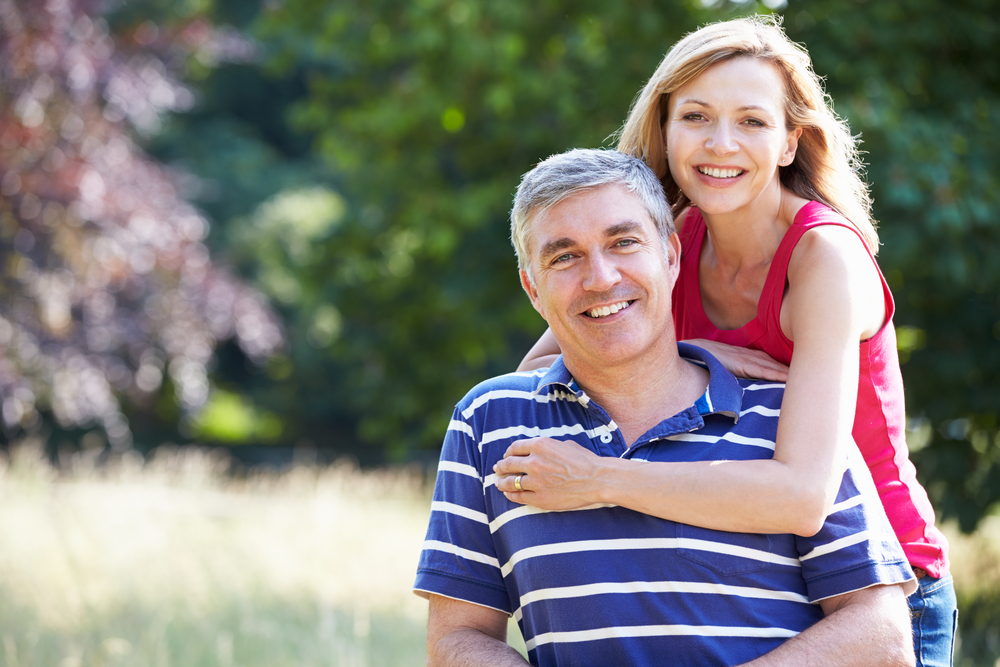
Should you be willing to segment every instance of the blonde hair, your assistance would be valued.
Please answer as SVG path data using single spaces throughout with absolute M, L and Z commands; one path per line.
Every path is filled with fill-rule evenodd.
M 618 149 L 645 161 L 661 180 L 675 216 L 692 204 L 671 177 L 664 149 L 664 124 L 667 118 L 670 95 L 714 64 L 741 56 L 762 59 L 774 65 L 784 81 L 786 126 L 790 130 L 802 128 L 794 161 L 779 171 L 782 186 L 801 197 L 822 202 L 837 211 L 858 228 L 873 254 L 877 252 L 879 241 L 871 211 L 871 200 L 867 185 L 862 178 L 863 166 L 859 156 L 858 141 L 845 122 L 837 116 L 805 49 L 789 40 L 781 27 L 780 18 L 754 16 L 709 25 L 685 36 L 671 48 L 633 104 L 627 120 L 619 134 Z

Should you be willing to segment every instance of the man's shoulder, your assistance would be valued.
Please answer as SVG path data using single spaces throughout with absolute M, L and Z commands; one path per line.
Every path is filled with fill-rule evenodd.
M 531 371 L 515 372 L 489 378 L 475 385 L 458 403 L 456 407 L 467 420 L 482 407 L 489 406 L 519 404 L 527 401 L 533 404 L 547 401 L 549 396 L 556 392 L 561 396 L 571 392 L 567 386 L 559 382 L 553 383 L 550 369 L 543 368 Z
M 757 406 L 770 408 L 779 409 L 784 395 L 785 383 L 772 381 L 755 379 L 736 378 L 743 391 L 742 400 L 744 410 Z
M 741 414 L 754 408 L 779 409 L 785 387 L 785 383 L 756 379 L 750 379 L 737 377 L 724 367 L 720 361 L 709 352 L 699 346 L 684 342 L 678 342 L 678 349 L 680 357 L 709 371 L 710 378 L 706 395 L 712 411 Z

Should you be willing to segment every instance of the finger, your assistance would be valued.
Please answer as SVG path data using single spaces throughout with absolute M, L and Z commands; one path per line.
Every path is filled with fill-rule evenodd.
M 531 451 L 531 446 L 538 438 L 533 438 L 529 439 L 519 440 L 512 442 L 505 452 L 504 457 L 517 456 L 527 456 Z
M 782 382 L 786 382 L 788 376 L 787 369 L 774 368 L 763 366 L 757 366 L 750 375 L 757 378 L 770 381 Z
M 787 373 L 789 367 L 787 365 L 775 360 L 765 354 L 762 359 L 759 360 L 759 364 L 764 367 L 779 372 L 783 372 Z
M 503 476 L 496 479 L 495 485 L 498 490 L 506 494 L 515 492 L 513 485 L 513 476 Z
M 505 497 L 512 502 L 519 504 L 526 505 L 528 504 L 527 500 L 528 494 L 527 492 L 517 493 L 519 492 L 504 492 Z
M 529 490 L 525 486 L 527 476 L 524 474 L 513 475 L 513 485 L 516 492 L 524 492 Z
M 783 380 L 787 378 L 788 366 L 772 359 L 768 357 L 767 359 L 762 361 L 759 365 L 762 371 L 768 374 L 764 377 L 767 379 L 778 379 Z
M 496 488 L 512 499 L 519 497 L 519 495 L 530 491 L 524 487 L 526 477 L 523 473 L 519 473 L 498 478 L 495 484 Z M 521 477 L 520 481 L 521 489 L 519 492 L 516 486 L 518 477 Z M 519 500 L 517 502 L 524 502 Z
M 499 475 L 509 475 L 526 472 L 527 456 L 509 456 L 496 463 L 493 467 L 494 472 Z

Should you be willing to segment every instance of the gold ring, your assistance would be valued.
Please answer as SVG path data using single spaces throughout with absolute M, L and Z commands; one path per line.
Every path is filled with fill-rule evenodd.
M 524 491 L 521 485 L 521 478 L 524 476 L 520 474 L 515 477 L 514 484 L 516 491 L 520 492 Z

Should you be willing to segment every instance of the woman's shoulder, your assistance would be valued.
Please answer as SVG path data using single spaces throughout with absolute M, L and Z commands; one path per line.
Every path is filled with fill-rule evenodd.
M 794 225 L 810 229 L 815 227 L 826 226 L 842 226 L 853 230 L 857 230 L 856 226 L 847 218 L 835 209 L 822 201 L 801 199 L 793 204 L 793 212 L 791 216 Z
M 880 330 L 887 318 L 887 300 L 884 283 L 875 260 L 857 229 L 836 212 L 822 204 L 814 207 L 816 214 L 826 221 L 806 228 L 796 242 L 787 263 L 786 277 L 790 301 L 800 305 L 810 303 L 838 303 L 846 308 L 838 314 L 832 310 L 826 314 L 844 318 L 849 311 L 860 324 L 859 340 L 867 340 Z M 793 291 L 800 296 L 792 300 Z M 801 309 L 792 307 L 790 314 Z
M 805 282 L 818 285 L 822 290 L 829 289 L 831 281 L 843 285 L 850 285 L 879 298 L 873 301 L 874 306 L 881 304 L 881 290 L 875 288 L 882 283 L 880 273 L 874 258 L 859 231 L 847 219 L 831 208 L 819 202 L 811 202 L 799 213 L 799 218 L 805 218 L 808 224 L 801 224 L 797 217 L 800 234 L 789 251 L 787 262 L 787 278 L 790 284 L 798 283 L 807 277 L 824 276 L 823 280 L 817 283 L 810 279 Z
M 817 259 L 828 252 L 861 260 L 871 256 L 863 237 L 857 227 L 836 210 L 821 201 L 797 198 L 789 204 L 785 214 L 793 218 L 786 234 L 791 233 L 786 243 L 792 247 L 788 248 L 792 261 L 805 259 L 809 261 Z

